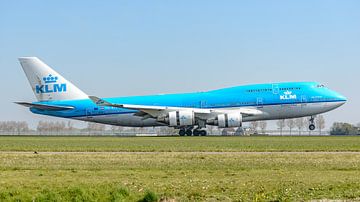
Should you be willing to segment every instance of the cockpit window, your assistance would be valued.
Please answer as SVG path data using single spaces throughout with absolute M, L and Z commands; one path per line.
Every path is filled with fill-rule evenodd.
M 324 88 L 326 86 L 322 84 L 319 84 L 315 86 L 318 88 Z

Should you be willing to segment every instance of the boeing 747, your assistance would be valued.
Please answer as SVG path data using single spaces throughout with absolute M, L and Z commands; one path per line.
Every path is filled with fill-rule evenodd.
M 347 101 L 345 97 L 321 84 L 316 82 L 294 82 L 247 85 L 225 88 L 203 92 L 141 96 L 102 98 L 94 96 L 89 96 L 36 57 L 21 57 L 19 60 L 38 102 L 16 102 L 16 103 L 30 108 L 31 112 L 38 114 L 120 126 L 141 127 L 164 126 L 178 128 L 180 136 L 192 136 L 207 135 L 206 125 L 214 125 L 220 128 L 241 127 L 243 122 L 263 120 L 271 120 L 304 117 L 309 117 L 309 130 L 315 130 L 314 119 L 315 115 L 330 111 L 339 107 Z

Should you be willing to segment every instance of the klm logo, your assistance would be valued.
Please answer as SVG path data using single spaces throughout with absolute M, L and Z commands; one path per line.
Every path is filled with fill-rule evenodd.
M 284 95 L 280 95 L 280 100 L 290 100 L 297 99 L 297 96 L 292 94 L 292 92 L 290 91 L 286 91 L 285 90 Z
M 35 89 L 37 94 L 48 93 L 64 92 L 68 91 L 67 90 L 66 86 L 67 87 L 65 83 L 61 84 L 59 84 L 57 83 L 58 77 L 54 76 L 53 77 L 50 73 L 49 76 L 45 77 L 43 77 L 43 80 L 45 84 L 37 85 L 36 84 L 36 89 Z

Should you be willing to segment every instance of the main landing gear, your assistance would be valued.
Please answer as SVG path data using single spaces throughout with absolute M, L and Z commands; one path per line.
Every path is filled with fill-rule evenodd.
M 191 129 L 193 128 L 181 128 L 179 131 L 179 135 L 182 136 L 193 136 L 191 135 L 196 136 L 205 136 L 207 135 L 207 131 L 205 130 L 201 130 L 198 128 L 197 128 L 193 130 Z
M 310 124 L 309 125 L 309 130 L 313 131 L 313 129 L 314 131 L 316 127 L 314 122 L 314 118 L 312 115 L 309 120 Z

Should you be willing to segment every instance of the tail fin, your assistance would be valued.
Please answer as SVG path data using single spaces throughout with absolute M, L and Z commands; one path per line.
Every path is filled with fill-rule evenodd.
M 22 57 L 18 59 L 27 77 L 35 95 L 38 101 L 64 100 L 81 99 L 88 99 L 88 96 L 82 91 L 51 68 L 36 57 Z

